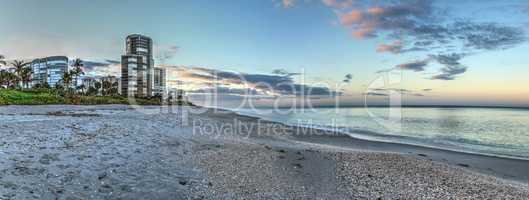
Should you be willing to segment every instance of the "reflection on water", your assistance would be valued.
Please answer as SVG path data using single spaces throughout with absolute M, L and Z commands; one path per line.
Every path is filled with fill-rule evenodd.
M 432 146 L 484 153 L 529 158 L 529 110 L 519 109 L 484 108 L 401 108 L 402 119 L 396 121 L 387 119 L 390 113 L 388 108 L 342 108 L 317 108 L 310 110 L 275 113 L 271 109 L 249 110 L 237 110 L 243 114 L 255 115 L 270 120 L 299 125 L 318 125 L 322 127 L 346 127 L 351 134 L 361 134 L 372 139 L 381 139 Z

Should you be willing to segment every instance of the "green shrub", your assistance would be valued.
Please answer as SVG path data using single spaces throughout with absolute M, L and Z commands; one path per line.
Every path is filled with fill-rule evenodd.
M 64 103 L 62 98 L 52 94 L 45 92 L 38 92 L 34 91 L 30 92 L 23 91 L 9 90 L 0 90 L 0 97 L 2 100 L 2 105 L 30 105 L 53 104 L 60 104 Z
M 47 89 L 43 88 L 41 89 L 30 89 L 21 91 L 9 89 L 0 89 L 0 105 L 37 105 L 60 104 L 86 105 L 109 104 L 130 104 L 127 98 L 119 96 L 92 96 L 70 95 L 61 95 L 60 91 L 53 89 Z M 162 102 L 161 98 L 135 98 L 136 103 L 140 105 L 161 105 Z M 178 105 L 191 105 L 193 104 L 179 102 Z

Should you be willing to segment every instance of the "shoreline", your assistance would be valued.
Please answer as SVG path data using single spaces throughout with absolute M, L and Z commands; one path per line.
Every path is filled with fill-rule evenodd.
M 372 140 L 368 139 L 354 137 L 345 132 L 343 132 L 311 127 L 303 127 L 286 124 L 282 122 L 272 121 L 255 116 L 242 114 L 232 110 L 220 108 L 208 108 L 230 113 L 236 117 L 242 117 L 244 121 L 248 118 L 263 123 L 278 124 L 282 126 L 288 127 L 292 130 L 307 129 L 312 132 L 316 132 L 319 134 L 305 134 L 305 133 L 289 135 L 289 139 L 295 142 L 306 142 L 307 145 L 320 145 L 343 150 L 395 153 L 414 156 L 418 158 L 426 158 L 434 161 L 446 163 L 451 165 L 468 169 L 476 172 L 485 174 L 520 183 L 529 185 L 529 159 L 519 157 L 491 154 L 453 149 L 448 149 L 425 145 L 404 143 L 389 141 Z
M 203 120 L 209 124 L 202 126 L 226 126 L 238 119 L 244 125 L 255 123 L 258 118 L 239 115 L 231 111 L 214 112 L 208 109 L 206 113 L 188 115 L 188 119 L 179 118 L 179 113 L 189 107 L 178 107 L 170 112 L 159 106 L 143 106 L 141 111 L 126 105 L 82 106 L 59 105 L 55 106 L 20 106 L 0 107 L 0 117 L 4 122 L 0 131 L 5 142 L 0 144 L 0 186 L 0 193 L 5 198 L 29 198 L 36 195 L 46 198 L 72 197 L 98 199 L 126 198 L 131 199 L 151 198 L 162 199 L 304 199 L 398 198 L 402 199 L 433 198 L 494 198 L 521 199 L 529 195 L 528 173 L 520 170 L 529 167 L 529 162 L 504 159 L 395 144 L 360 140 L 345 136 L 312 135 L 308 136 L 257 134 L 255 127 L 228 134 L 221 130 L 214 130 L 213 134 L 199 134 L 191 124 L 196 120 Z M 275 126 L 285 126 L 274 122 L 265 121 Z
M 246 122 L 266 124 L 276 124 L 285 127 L 289 127 L 290 131 L 295 130 L 302 130 L 311 132 L 316 134 L 297 133 L 295 132 L 282 139 L 292 140 L 296 142 L 304 142 L 315 145 L 327 145 L 337 149 L 343 149 L 357 151 L 392 152 L 407 155 L 411 154 L 420 157 L 425 157 L 435 161 L 448 163 L 453 165 L 470 169 L 482 173 L 495 176 L 529 185 L 529 171 L 523 169 L 529 169 L 529 160 L 519 157 L 499 155 L 453 149 L 441 148 L 433 146 L 376 140 L 355 137 L 345 132 L 335 131 L 312 127 L 306 127 L 286 124 L 282 122 L 272 121 L 256 116 L 242 114 L 232 110 L 221 108 L 211 108 L 199 106 L 195 106 L 195 108 L 206 109 L 206 112 L 198 115 L 210 114 L 212 118 L 211 111 L 220 112 L 221 120 L 226 120 L 226 115 L 230 115 L 235 120 Z M 66 105 L 59 104 L 55 105 L 11 105 L 5 106 L 14 108 L 21 107 L 56 107 L 62 110 L 62 107 L 66 106 L 70 108 L 67 112 L 73 112 L 90 107 L 100 110 L 115 110 L 114 106 L 124 107 L 120 109 L 134 109 L 137 107 L 144 109 L 161 108 L 166 108 L 171 106 L 144 105 L 138 106 L 134 105 L 116 104 L 90 105 Z M 481 162 L 471 161 L 478 158 Z M 48 112 L 43 114 L 47 115 L 52 113 Z M 230 118 L 226 123 L 231 123 Z M 265 137 L 270 135 L 264 134 Z
M 277 123 L 285 126 L 296 127 L 300 127 L 297 129 L 308 129 L 319 130 L 316 132 L 330 133 L 333 135 L 341 135 L 349 137 L 353 139 L 369 141 L 370 142 L 376 142 L 389 143 L 414 146 L 424 148 L 435 149 L 445 151 L 452 151 L 458 153 L 474 154 L 482 156 L 495 157 L 503 159 L 511 159 L 516 160 L 529 161 L 529 156 L 525 157 L 513 155 L 482 152 L 477 151 L 470 148 L 457 147 L 455 146 L 451 147 L 446 145 L 444 146 L 437 146 L 434 144 L 428 144 L 427 142 L 405 136 L 392 136 L 380 133 L 361 130 L 358 130 L 365 133 L 357 133 L 353 130 L 339 130 L 342 129 L 349 129 L 346 127 L 330 128 L 320 127 L 316 124 L 306 125 L 302 125 L 288 124 L 283 122 L 266 119 L 250 113 L 242 113 L 232 110 L 224 108 L 208 107 L 203 107 L 209 109 L 233 112 L 236 115 L 259 119 L 264 122 L 273 123 Z M 471 109 L 476 108 L 499 109 L 517 109 L 522 110 L 529 109 L 529 107 L 503 107 L 461 106 L 434 106 L 434 108 L 467 108 Z M 412 106 L 410 108 L 423 108 L 423 106 Z M 395 141 L 399 139 L 404 141 Z M 404 106 L 402 108 L 409 107 L 409 106 Z

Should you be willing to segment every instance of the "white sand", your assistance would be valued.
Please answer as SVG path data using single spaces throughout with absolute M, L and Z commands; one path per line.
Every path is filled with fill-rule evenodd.
M 474 170 L 445 162 L 432 161 L 427 157 L 417 156 L 401 153 L 388 153 L 356 151 L 351 148 L 335 148 L 332 143 L 319 144 L 312 139 L 309 143 L 300 143 L 300 138 L 281 135 L 256 135 L 257 130 L 250 126 L 256 122 L 253 118 L 235 116 L 232 112 L 218 113 L 191 114 L 183 121 L 181 116 L 158 107 L 148 107 L 140 113 L 127 106 L 112 105 L 108 106 L 16 106 L 0 107 L 0 199 L 232 199 L 378 199 L 449 199 L 458 198 L 523 199 L 529 196 L 528 185 L 478 173 Z M 227 131 L 236 126 L 246 125 L 246 129 Z M 206 132 L 207 126 L 214 128 Z M 241 121 L 234 122 L 234 117 Z M 192 127 L 198 124 L 202 127 Z

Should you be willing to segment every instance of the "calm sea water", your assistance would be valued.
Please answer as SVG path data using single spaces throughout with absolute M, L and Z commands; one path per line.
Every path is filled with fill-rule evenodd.
M 295 125 L 308 126 L 325 129 L 337 129 L 354 137 L 372 140 L 386 141 L 411 144 L 470 152 L 524 158 L 529 160 L 529 110 L 525 109 L 490 108 L 402 108 L 398 109 L 382 108 L 317 108 L 310 110 L 284 110 L 260 109 L 256 110 L 240 109 L 236 111 L 242 114 L 256 116 L 269 120 Z

